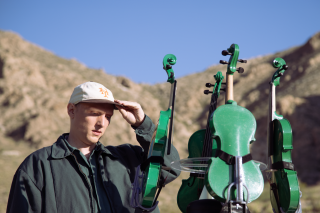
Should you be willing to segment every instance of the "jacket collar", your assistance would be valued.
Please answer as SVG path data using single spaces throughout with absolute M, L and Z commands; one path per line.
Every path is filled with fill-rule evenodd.
M 70 150 L 67 145 L 66 136 L 70 135 L 68 134 L 70 133 L 63 133 L 52 146 L 51 158 L 58 159 L 64 158 L 70 155 L 71 155 L 74 150 L 70 151 Z M 112 157 L 118 158 L 118 155 L 115 153 L 113 153 L 108 149 L 112 147 L 113 146 L 107 147 L 106 147 L 102 144 L 99 141 L 96 146 L 96 151 L 109 155 L 114 156 Z

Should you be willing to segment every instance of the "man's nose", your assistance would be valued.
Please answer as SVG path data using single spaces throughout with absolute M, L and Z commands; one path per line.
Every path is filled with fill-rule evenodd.
M 104 127 L 105 126 L 107 121 L 104 115 L 102 115 L 98 117 L 97 124 L 98 125 L 102 127 Z

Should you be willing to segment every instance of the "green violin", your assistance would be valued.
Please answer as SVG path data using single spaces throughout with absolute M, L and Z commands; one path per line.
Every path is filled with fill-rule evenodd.
M 167 153 L 169 156 L 171 146 L 173 127 L 173 119 L 174 111 L 175 95 L 177 82 L 175 79 L 174 72 L 172 67 L 176 62 L 176 57 L 171 54 L 167 54 L 163 60 L 163 67 L 167 73 L 168 77 L 167 82 L 171 83 L 171 91 L 168 109 L 165 111 L 160 111 L 160 117 L 151 142 L 148 154 L 148 164 L 145 169 L 141 167 L 144 172 L 144 176 L 142 188 L 142 199 L 141 206 L 149 208 L 154 205 L 157 198 L 156 195 L 157 190 L 159 187 L 158 194 L 159 194 L 163 185 L 164 180 L 160 180 L 160 174 L 162 167 L 166 146 L 167 148 Z
M 270 83 L 269 102 L 269 108 L 267 132 L 268 154 L 268 163 L 269 167 L 268 174 L 272 174 L 268 178 L 270 182 L 270 199 L 274 212 L 278 213 L 285 212 L 291 213 L 301 210 L 300 199 L 300 192 L 297 174 L 292 163 L 291 153 L 293 148 L 292 141 L 292 130 L 289 121 L 276 113 L 276 100 L 275 89 L 280 83 L 280 78 L 288 68 L 285 61 L 281 58 L 276 58 L 273 62 L 273 66 L 278 69 L 273 75 Z
M 211 157 L 215 155 L 215 151 L 217 148 L 217 144 L 215 140 L 211 138 L 211 132 L 209 123 L 210 119 L 210 115 L 214 112 L 217 107 L 217 100 L 219 96 L 221 85 L 224 77 L 220 71 L 214 77 L 216 81 L 214 85 L 206 82 L 206 87 L 214 87 L 212 92 L 205 90 L 204 94 L 212 93 L 209 110 L 206 129 L 202 129 L 197 131 L 193 133 L 188 142 L 188 148 L 189 154 L 188 158 L 191 159 L 201 157 Z M 187 206 L 192 202 L 198 200 L 203 189 L 205 184 L 204 179 L 204 175 L 197 173 L 190 173 L 190 177 L 186 180 L 182 180 L 182 184 L 179 190 L 177 197 L 177 203 L 179 208 L 183 213 L 187 213 Z
M 256 129 L 256 120 L 250 111 L 243 107 L 237 105 L 233 98 L 233 74 L 237 71 L 242 74 L 244 70 L 242 67 L 236 68 L 237 62 L 246 63 L 246 60 L 238 59 L 239 53 L 239 45 L 233 44 L 226 50 L 222 51 L 222 55 L 226 56 L 230 55 L 229 62 L 221 60 L 220 64 L 228 64 L 226 76 L 226 104 L 219 107 L 211 114 L 210 121 L 210 127 L 212 134 L 212 138 L 216 141 L 217 145 L 216 155 L 211 158 L 208 163 L 208 169 L 205 176 L 205 185 L 210 195 L 219 201 L 228 203 L 230 199 L 238 204 L 246 204 L 258 198 L 263 191 L 264 183 L 263 177 L 260 168 L 260 164 L 252 160 L 250 152 L 249 145 L 255 140 L 254 136 Z M 239 167 L 236 172 L 236 159 L 240 159 Z M 236 180 L 236 173 L 239 171 L 239 180 Z M 247 188 L 244 191 L 242 187 Z M 240 182 L 242 184 L 234 184 Z

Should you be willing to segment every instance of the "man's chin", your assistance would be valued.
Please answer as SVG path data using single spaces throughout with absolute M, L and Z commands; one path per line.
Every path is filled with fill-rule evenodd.
M 92 136 L 88 138 L 88 140 L 90 143 L 94 143 L 94 144 L 98 142 L 99 141 L 101 137 L 96 136 Z

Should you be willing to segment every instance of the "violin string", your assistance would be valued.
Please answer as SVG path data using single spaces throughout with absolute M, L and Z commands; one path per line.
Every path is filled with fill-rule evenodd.
M 213 113 L 216 106 L 216 91 L 212 91 L 214 92 L 212 96 L 209 109 L 209 113 L 207 123 L 205 137 L 205 156 L 203 157 L 211 157 L 212 141 L 210 140 L 211 136 L 210 123 L 210 115 Z
M 214 87 L 215 90 L 214 90 L 212 95 L 211 98 L 209 106 L 209 111 L 206 128 L 204 140 L 203 144 L 202 157 L 211 157 L 212 149 L 211 131 L 210 128 L 210 117 L 211 115 L 215 110 L 217 106 L 217 101 L 218 95 L 216 91 L 217 91 L 217 87 Z M 202 190 L 202 183 L 200 188 L 200 180 L 198 183 L 198 190 Z M 205 170 L 208 168 L 202 167 L 198 168 L 201 170 Z M 205 164 L 206 162 L 204 160 L 200 163 L 202 164 Z M 204 177 L 204 174 L 200 175 L 198 176 L 200 177 Z
M 209 111 L 206 128 L 204 140 L 202 155 L 202 157 L 211 157 L 212 149 L 211 131 L 210 128 L 210 117 L 211 115 L 214 111 L 216 107 L 217 103 L 217 95 L 216 90 L 214 90 L 212 95 L 209 107 Z M 200 168 L 201 170 L 205 170 L 206 168 L 202 167 L 204 168 Z M 204 164 L 207 162 L 203 161 L 202 164 Z M 217 89 L 216 87 L 215 89 Z
M 212 96 L 211 99 L 209 107 L 209 114 L 208 116 L 206 128 L 205 135 L 203 148 L 202 157 L 207 157 L 208 153 L 208 144 L 207 140 L 208 132 L 209 128 L 208 130 L 209 118 L 211 109 L 212 101 Z

